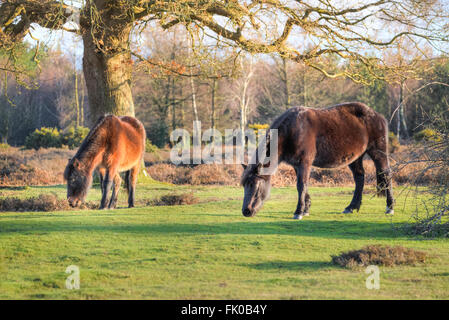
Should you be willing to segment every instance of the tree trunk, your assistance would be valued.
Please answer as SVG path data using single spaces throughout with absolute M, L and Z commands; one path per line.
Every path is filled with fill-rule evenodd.
M 179 120 L 181 127 L 184 127 L 184 123 L 185 109 L 184 111 L 185 104 L 183 96 L 183 86 L 181 82 L 181 86 L 179 88 L 179 96 L 181 97 L 180 110 L 180 118 Z
M 189 78 L 191 90 L 191 97 L 193 113 L 194 117 L 194 121 L 198 122 L 199 121 L 198 117 L 198 113 L 196 101 L 196 92 L 195 85 L 192 73 L 192 67 L 190 67 L 189 70 Z M 192 48 L 190 47 L 188 51 L 188 58 L 190 62 L 191 60 L 191 52 Z
M 84 92 L 84 86 L 82 82 L 81 84 L 81 96 L 80 109 L 81 117 L 80 121 L 80 125 L 84 127 L 85 126 L 84 115 L 84 101 L 85 97 Z
M 397 136 L 399 141 L 401 141 L 401 125 L 404 130 L 403 137 L 406 138 L 408 137 L 407 126 L 405 121 L 404 106 L 403 104 L 404 100 L 404 83 L 403 80 L 400 84 L 399 101 L 399 109 L 397 113 Z
M 306 66 L 307 65 L 303 64 L 303 100 L 304 98 L 303 105 L 305 107 L 307 107 L 307 91 L 306 70 Z
M 240 146 L 243 150 L 244 153 L 245 145 L 245 130 L 247 122 L 246 119 L 246 113 L 245 102 L 241 102 L 240 105 L 240 132 L 241 130 L 240 139 Z
M 90 29 L 85 28 L 83 35 L 84 50 L 83 63 L 83 70 L 88 94 L 89 108 L 89 121 L 92 125 L 101 116 L 105 114 L 123 115 L 134 116 L 134 106 L 131 88 L 132 65 L 131 54 L 129 48 L 129 38 L 131 26 L 118 26 L 115 23 L 115 28 L 113 33 L 109 35 L 103 35 L 101 38 L 93 37 Z
M 214 129 L 215 129 L 215 99 L 217 87 L 217 82 L 215 78 L 212 80 L 211 93 L 211 128 Z
M 281 74 L 281 78 L 284 83 L 285 104 L 285 109 L 287 110 L 290 108 L 291 104 L 291 99 L 290 95 L 289 86 L 288 68 L 286 58 L 282 58 L 282 65 Z
M 402 124 L 402 126 L 404 130 L 404 135 L 403 133 L 404 138 L 408 138 L 408 130 L 405 117 L 404 108 L 404 87 L 405 83 L 403 82 L 401 82 L 400 93 L 400 104 L 401 104 L 399 112 L 400 113 L 400 117 Z
M 75 126 L 77 129 L 80 125 L 80 107 L 78 93 L 78 74 L 75 68 L 74 77 L 74 84 L 75 86 L 74 90 L 74 94 L 76 114 L 76 122 Z

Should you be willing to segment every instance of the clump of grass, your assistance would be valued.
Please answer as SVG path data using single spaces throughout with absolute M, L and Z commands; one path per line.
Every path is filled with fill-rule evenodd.
M 42 211 L 46 212 L 53 211 L 59 211 L 76 210 L 71 207 L 66 199 L 60 199 L 54 194 L 40 194 L 39 196 L 22 199 L 21 198 L 13 197 L 0 198 L 0 211 L 13 212 Z M 91 203 L 85 203 L 81 207 L 75 209 L 97 209 L 99 207 Z
M 59 199 L 56 195 L 52 194 L 41 194 L 40 196 L 22 199 L 15 197 L 9 197 L 0 199 L 0 211 L 56 211 L 69 210 L 70 207 L 67 201 Z
M 160 198 L 148 200 L 144 200 L 144 205 L 157 206 L 168 206 L 183 205 L 187 205 L 194 204 L 199 202 L 199 199 L 192 194 L 194 193 L 185 193 L 181 194 L 170 194 L 161 196 Z
M 368 245 L 359 250 L 348 251 L 337 256 L 332 256 L 332 263 L 340 266 L 349 268 L 362 267 L 372 265 L 392 266 L 401 265 L 414 265 L 418 263 L 425 263 L 428 257 L 427 253 L 409 248 L 398 246 L 393 247 L 376 245 Z

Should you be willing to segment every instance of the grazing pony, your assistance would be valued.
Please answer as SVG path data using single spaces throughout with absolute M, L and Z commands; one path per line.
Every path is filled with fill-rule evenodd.
M 388 124 L 384 117 L 362 103 L 353 102 L 341 104 L 323 109 L 296 107 L 289 109 L 275 120 L 269 129 L 278 129 L 278 153 L 276 166 L 283 161 L 293 166 L 297 176 L 298 204 L 293 219 L 301 219 L 309 214 L 309 209 L 311 204 L 310 197 L 307 191 L 311 167 L 328 168 L 339 168 L 348 165 L 352 172 L 355 182 L 355 191 L 351 202 L 342 213 L 352 213 L 354 209 L 358 211 L 361 205 L 364 179 L 363 157 L 367 153 L 374 162 L 376 169 L 378 195 L 386 195 L 386 214 L 393 214 L 393 198 L 388 155 Z M 255 215 L 269 195 L 271 175 L 261 174 L 261 168 L 267 166 L 259 159 L 256 163 L 246 166 L 242 176 L 241 183 L 244 187 L 244 198 L 242 212 L 244 216 L 250 217 Z M 257 149 L 263 147 L 269 150 L 269 138 Z
M 102 195 L 100 209 L 115 208 L 121 182 L 120 172 L 126 171 L 125 178 L 125 184 L 128 194 L 128 207 L 134 207 L 135 191 L 139 170 L 142 162 L 145 148 L 146 133 L 142 123 L 135 118 L 127 116 L 120 117 L 108 115 L 100 118 L 84 140 L 74 157 L 70 159 L 64 173 L 64 178 L 67 182 L 67 197 L 71 206 L 75 207 L 80 205 L 85 199 L 92 182 L 93 173 L 96 168 L 99 172 Z M 111 198 L 108 204 L 108 195 L 112 188 Z

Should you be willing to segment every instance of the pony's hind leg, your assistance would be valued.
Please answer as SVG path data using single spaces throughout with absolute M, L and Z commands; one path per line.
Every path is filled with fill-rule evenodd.
M 394 201 L 392 188 L 390 166 L 389 167 L 388 155 L 385 147 L 385 150 L 375 149 L 368 150 L 368 153 L 375 164 L 377 180 L 377 193 L 382 196 L 385 195 L 386 197 L 386 214 L 394 214 Z
M 311 199 L 309 194 L 307 193 L 306 192 L 305 199 L 305 208 L 303 216 L 309 216 L 310 209 L 311 205 Z
M 108 208 L 110 209 L 114 209 L 115 208 L 117 204 L 118 196 L 122 180 L 120 176 L 121 175 L 117 173 L 114 178 L 113 183 L 112 193 Z
M 355 189 L 353 197 L 351 202 L 348 207 L 346 207 L 343 213 L 352 213 L 354 209 L 359 211 L 361 204 L 364 185 L 364 174 L 365 174 L 363 166 L 363 155 L 349 165 L 351 171 L 355 182 Z
M 130 208 L 134 207 L 135 203 L 135 192 L 140 165 L 137 165 L 129 171 L 129 175 L 127 175 L 128 181 L 127 180 L 128 186 L 128 204 L 129 208 Z
M 129 195 L 129 190 L 130 182 L 129 184 L 130 178 L 130 170 L 129 170 L 125 172 L 124 183 L 124 187 L 128 195 Z
M 106 169 L 104 168 L 99 168 L 97 169 L 98 173 L 100 182 L 101 194 L 103 195 L 104 192 L 103 183 L 106 173 Z

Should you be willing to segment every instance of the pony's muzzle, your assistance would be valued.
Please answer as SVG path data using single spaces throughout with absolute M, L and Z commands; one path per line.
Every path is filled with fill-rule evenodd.
M 74 208 L 77 207 L 79 207 L 81 204 L 81 200 L 77 199 L 69 198 L 68 201 L 70 206 Z
M 255 212 L 255 211 L 250 210 L 249 208 L 246 208 L 242 210 L 242 214 L 246 217 L 250 217 L 254 216 Z

